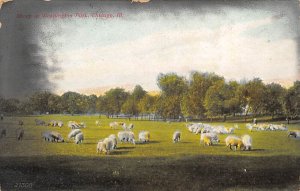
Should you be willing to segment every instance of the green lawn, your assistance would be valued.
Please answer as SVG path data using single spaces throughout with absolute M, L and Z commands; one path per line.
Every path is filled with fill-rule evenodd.
M 25 131 L 25 140 L 18 142 L 15 138 L 15 130 L 18 119 L 8 118 L 1 122 L 3 126 L 7 127 L 7 138 L 3 138 L 0 142 L 1 149 L 0 152 L 1 156 L 9 156 L 56 155 L 65 155 L 111 157 L 152 157 L 205 155 L 260 156 L 276 156 L 281 155 L 296 156 L 300 156 L 300 141 L 287 137 L 287 131 L 269 131 L 251 132 L 245 128 L 245 123 L 238 123 L 239 129 L 235 129 L 235 135 L 240 136 L 244 134 L 249 134 L 253 140 L 253 151 L 240 151 L 234 152 L 225 146 L 224 141 L 227 135 L 219 135 L 221 142 L 217 145 L 208 147 L 200 144 L 200 136 L 190 133 L 183 122 L 178 123 L 176 122 L 171 123 L 147 121 L 129 121 L 126 119 L 108 119 L 105 117 L 98 118 L 97 116 L 74 116 L 51 115 L 47 116 L 22 118 L 25 123 L 24 127 Z M 123 121 L 127 123 L 133 123 L 135 126 L 133 131 L 137 140 L 139 131 L 144 130 L 150 131 L 151 137 L 151 142 L 144 144 L 138 144 L 134 145 L 127 143 L 118 143 L 118 149 L 111 153 L 111 156 L 98 155 L 96 152 L 96 145 L 99 139 L 102 139 L 111 134 L 116 134 L 123 129 L 120 128 L 116 129 L 111 129 L 108 123 L 112 121 Z M 71 129 L 67 127 L 67 121 L 84 121 L 88 127 L 82 130 L 85 137 L 83 144 L 76 145 L 73 140 L 67 140 L 67 136 Z M 45 142 L 41 137 L 41 133 L 47 130 L 52 130 L 60 132 L 67 142 L 63 143 L 57 143 Z M 62 120 L 64 124 L 63 128 L 46 126 L 35 126 L 34 119 L 39 118 L 46 121 L 52 120 Z M 172 135 L 175 130 L 180 130 L 182 134 L 181 142 L 174 144 L 172 141 Z M 213 125 L 223 125 L 227 127 L 232 127 L 235 123 L 213 123 Z M 294 129 L 300 129 L 300 125 L 289 125 L 289 130 Z M 100 120 L 102 125 L 100 126 L 95 125 L 95 120 Z
M 220 136 L 221 144 L 214 146 L 204 146 L 199 143 L 200 136 L 190 133 L 186 128 L 184 123 L 175 123 L 143 121 L 130 121 L 135 125 L 134 132 L 137 137 L 139 131 L 148 130 L 151 134 L 151 141 L 146 144 L 119 144 L 117 149 L 109 155 L 97 155 L 96 150 L 97 141 L 111 134 L 117 134 L 121 129 L 110 129 L 109 122 L 114 121 L 125 121 L 120 120 L 101 118 L 102 126 L 97 128 L 94 121 L 99 120 L 97 116 L 69 116 L 52 115 L 46 116 L 18 118 L 24 120 L 25 140 L 17 142 L 14 131 L 18 127 L 16 118 L 7 118 L 0 122 L 0 128 L 7 128 L 7 137 L 0 139 L 0 188 L 4 190 L 124 190 L 132 191 L 137 190 L 237 190 L 297 190 L 299 186 L 300 162 L 300 140 L 288 139 L 286 131 L 282 132 L 271 131 L 261 132 L 249 132 L 245 127 L 245 123 L 239 123 L 239 128 L 234 133 L 239 136 L 247 133 L 253 137 L 253 151 L 232 151 L 224 145 L 225 134 Z M 42 131 L 53 130 L 60 132 L 66 140 L 70 130 L 65 124 L 63 128 L 43 126 L 35 126 L 34 121 L 37 117 L 44 120 L 61 120 L 66 124 L 71 120 L 86 122 L 87 128 L 82 130 L 85 137 L 83 144 L 76 145 L 72 140 L 64 143 L 55 143 L 45 142 L 41 137 Z M 181 142 L 174 144 L 172 140 L 172 135 L 175 130 L 179 130 L 183 133 Z M 235 123 L 214 123 L 214 125 L 220 124 L 230 127 Z M 299 125 L 289 125 L 289 129 L 299 129 Z

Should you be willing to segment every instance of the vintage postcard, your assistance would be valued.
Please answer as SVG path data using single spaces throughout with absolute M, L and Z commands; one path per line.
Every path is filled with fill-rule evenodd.
M 0 0 L 0 191 L 5 190 L 148 190 L 217 190 L 300 190 L 300 104 L 299 31 L 300 5 L 298 0 L 275 1 L 267 0 L 202 0 L 41 0 Z

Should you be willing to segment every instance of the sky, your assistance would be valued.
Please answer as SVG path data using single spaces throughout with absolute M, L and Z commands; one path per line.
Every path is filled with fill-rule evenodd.
M 265 83 L 278 82 L 285 86 L 291 85 L 295 80 L 299 79 L 298 62 L 298 50 L 299 29 L 297 24 L 298 14 L 295 2 L 250 1 L 241 4 L 228 1 L 232 3 L 197 3 L 197 1 L 191 1 L 184 3 L 173 1 L 157 4 L 151 2 L 146 5 L 126 3 L 123 1 L 120 5 L 107 2 L 102 6 L 98 3 L 95 7 L 82 3 L 78 6 L 66 7 L 41 11 L 38 13 L 57 14 L 71 14 L 73 18 L 57 19 L 43 18 L 34 20 L 37 30 L 33 32 L 40 49 L 38 54 L 42 56 L 47 68 L 58 68 L 47 72 L 48 80 L 55 85 L 54 91 L 58 93 L 69 91 L 75 91 L 89 94 L 93 93 L 100 94 L 111 88 L 120 87 L 130 89 L 139 84 L 148 91 L 158 91 L 156 80 L 159 73 L 175 72 L 188 78 L 190 71 L 213 72 L 224 77 L 228 80 L 250 80 L 255 77 L 260 77 Z M 122 17 L 117 17 L 105 19 L 87 18 L 78 17 L 75 13 L 81 13 L 89 15 L 93 13 L 106 14 L 113 14 L 122 13 Z

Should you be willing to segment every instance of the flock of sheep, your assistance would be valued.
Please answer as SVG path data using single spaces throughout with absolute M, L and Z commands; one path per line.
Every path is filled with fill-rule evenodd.
M 213 126 L 209 124 L 199 123 L 191 123 L 186 125 L 187 130 L 192 133 L 198 135 L 200 134 L 200 143 L 207 146 L 215 145 L 220 143 L 219 136 L 221 134 L 228 134 L 225 140 L 225 145 L 231 149 L 236 151 L 237 149 L 244 150 L 252 150 L 252 137 L 246 134 L 240 137 L 233 135 L 236 129 L 240 128 L 236 124 L 233 127 L 227 128 L 223 126 Z M 136 144 L 135 136 L 133 131 L 134 125 L 132 124 L 127 125 L 125 122 L 112 122 L 108 125 L 113 129 L 123 128 L 124 129 L 116 134 L 118 135 L 112 134 L 105 138 L 98 141 L 96 149 L 97 153 L 101 153 L 110 154 L 113 150 L 117 149 L 118 142 Z M 75 144 L 83 143 L 84 139 L 84 135 L 81 129 L 86 127 L 84 122 L 69 121 L 67 126 L 71 129 L 68 135 L 68 140 L 74 140 Z M 271 124 L 256 124 L 246 124 L 246 127 L 251 131 L 288 131 L 287 127 L 283 125 Z M 65 141 L 61 134 L 55 131 L 46 131 L 41 133 L 43 140 L 51 142 L 65 142 Z M 64 123 L 62 121 L 52 120 L 48 122 L 39 119 L 35 119 L 35 124 L 38 126 L 44 126 L 63 127 Z M 138 138 L 139 143 L 145 143 L 150 141 L 150 132 L 145 130 L 139 132 Z M 20 120 L 18 124 L 20 127 L 16 129 L 16 136 L 17 140 L 22 140 L 24 136 L 24 131 L 23 127 L 24 122 Z M 177 130 L 173 134 L 172 139 L 173 143 L 177 143 L 181 141 L 181 132 Z M 289 130 L 288 137 L 300 138 L 300 130 L 290 131 Z M 6 136 L 6 129 L 2 128 L 0 131 L 0 139 Z M 101 126 L 101 123 L 98 119 L 95 123 L 97 126 Z
M 200 139 L 200 143 L 202 143 L 205 145 L 209 146 L 220 143 L 219 136 L 219 134 L 233 134 L 235 129 L 239 127 L 236 125 L 233 126 L 235 127 L 227 128 L 223 126 L 213 126 L 208 124 L 200 123 L 191 123 L 186 125 L 187 129 L 192 133 L 196 134 L 201 134 Z M 226 137 L 225 142 L 226 146 L 229 147 L 232 151 L 232 146 L 236 151 L 239 147 L 239 149 L 247 150 L 251 150 L 252 146 L 252 138 L 248 135 L 244 135 L 241 137 L 230 135 Z M 178 135 L 178 132 L 175 132 L 173 137 L 173 141 L 176 142 L 175 138 L 179 136 L 180 138 L 180 135 Z

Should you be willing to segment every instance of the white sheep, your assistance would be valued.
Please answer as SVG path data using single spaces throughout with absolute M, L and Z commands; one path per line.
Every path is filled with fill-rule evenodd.
M 244 150 L 251 150 L 252 148 L 252 138 L 248 135 L 243 135 L 241 138 L 244 146 Z
M 220 142 L 218 137 L 217 133 L 203 133 L 202 135 L 201 133 L 200 139 L 200 143 L 202 142 L 207 145 L 210 146 L 208 145 L 216 144 Z
M 118 137 L 121 142 L 129 142 L 133 144 L 135 144 L 135 142 L 134 133 L 130 131 L 120 131 L 122 132 L 118 132 Z
M 57 126 L 61 128 L 62 126 L 63 128 L 63 122 L 62 121 L 58 121 L 57 124 Z
M 58 132 L 52 131 L 47 131 L 42 133 L 42 137 L 43 137 L 45 141 L 49 141 L 54 142 L 52 141 L 60 142 L 64 142 L 64 140 L 62 136 Z
M 133 124 L 129 124 L 127 127 L 126 123 L 123 123 L 122 126 L 124 130 L 131 130 L 135 127 L 134 126 Z
M 244 145 L 242 139 L 236 136 L 229 135 L 231 136 L 226 137 L 225 142 L 227 147 L 231 147 L 230 148 L 232 151 L 232 146 L 234 146 L 236 152 L 237 148 L 243 149 L 241 148 L 244 148 Z
M 105 141 L 100 140 L 97 144 L 97 153 L 105 152 L 103 153 L 108 154 L 109 154 L 109 152 L 107 148 L 106 143 L 103 142 Z
M 112 139 L 113 143 L 113 149 L 116 149 L 117 147 L 117 139 L 116 135 L 112 134 L 108 137 L 108 138 Z
M 104 140 L 100 140 L 97 145 L 97 153 L 105 152 L 103 153 L 107 154 L 110 154 L 111 150 L 113 150 L 113 140 L 110 138 L 105 138 Z
M 82 132 L 80 133 L 78 133 L 75 137 L 75 142 L 76 144 L 81 143 L 83 142 L 84 138 L 84 136 Z
M 76 135 L 82 132 L 81 131 L 80 129 L 76 129 L 72 130 L 68 135 L 68 138 L 71 139 L 71 138 L 75 138 Z
M 181 132 L 179 131 L 175 131 L 173 134 L 173 135 L 172 139 L 174 143 L 176 143 L 180 141 L 181 139 Z
M 150 140 L 150 132 L 148 131 L 143 131 L 139 132 L 139 141 L 142 142 L 149 142 Z
M 295 130 L 293 131 L 289 131 L 288 136 L 288 137 L 292 137 L 291 136 L 297 139 L 300 139 L 300 131 L 299 130 Z

